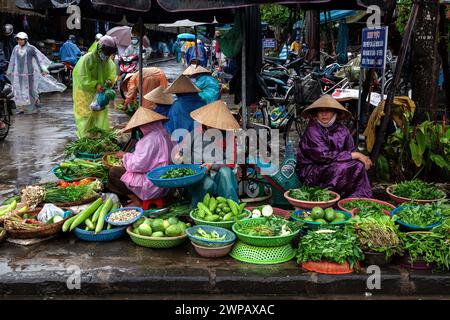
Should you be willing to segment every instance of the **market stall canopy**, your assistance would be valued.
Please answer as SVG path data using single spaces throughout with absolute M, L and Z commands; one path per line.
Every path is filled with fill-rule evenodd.
M 358 11 L 354 10 L 332 10 L 330 13 L 331 17 L 331 21 L 338 21 L 350 17 L 354 16 L 358 14 Z M 323 24 L 326 22 L 329 22 L 329 16 L 327 11 L 326 13 L 326 17 L 324 12 L 323 14 L 323 11 L 320 15 L 320 23 Z
M 200 26 L 208 24 L 212 24 L 209 22 L 200 22 L 192 21 L 188 19 L 183 19 L 185 20 L 180 20 L 175 22 L 171 24 L 159 24 L 159 26 L 168 28 L 169 27 L 193 27 Z

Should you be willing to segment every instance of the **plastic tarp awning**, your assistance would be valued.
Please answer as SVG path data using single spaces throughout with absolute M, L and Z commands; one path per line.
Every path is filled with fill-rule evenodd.
M 332 10 L 330 13 L 332 22 L 333 21 L 338 21 L 342 19 L 346 19 L 346 18 L 357 15 L 358 11 L 354 10 Z M 322 12 L 320 15 L 320 23 L 323 24 L 326 22 L 329 22 L 329 16 L 328 12 L 326 12 L 326 16 L 325 18 L 325 13 Z

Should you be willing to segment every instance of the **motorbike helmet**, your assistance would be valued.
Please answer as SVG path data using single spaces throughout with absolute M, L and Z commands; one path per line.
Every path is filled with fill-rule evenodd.
M 69 35 L 68 39 L 72 41 L 73 42 L 77 41 L 76 40 L 76 36 L 74 35 Z
M 100 40 L 101 37 L 102 39 L 103 35 L 101 33 L 97 33 L 95 37 L 95 38 L 96 41 Z
M 9 24 L 5 24 L 3 27 L 3 34 L 4 36 L 8 36 L 12 35 L 14 30 L 13 25 Z
M 28 35 L 24 32 L 20 32 L 16 35 L 16 39 L 28 40 Z
M 116 53 L 117 51 L 117 46 L 115 40 L 110 36 L 104 35 L 106 36 L 102 36 L 98 41 L 99 46 L 99 50 L 105 55 L 109 56 Z

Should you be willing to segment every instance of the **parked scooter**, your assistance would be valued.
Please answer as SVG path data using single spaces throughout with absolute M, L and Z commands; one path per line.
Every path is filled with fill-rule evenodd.
M 119 58 L 120 82 L 122 83 L 125 79 L 126 76 L 133 73 L 138 72 L 139 68 L 139 59 L 137 54 L 132 54 L 129 56 L 120 56 Z M 122 98 L 126 98 L 125 94 L 122 89 L 122 86 L 120 86 L 120 93 L 122 97 Z
M 3 52 L 0 48 L 0 141 L 4 140 L 8 134 L 11 124 L 11 117 L 15 108 L 15 104 L 13 100 L 14 95 L 12 86 L 10 81 L 5 74 L 8 66 L 8 62 L 4 58 Z

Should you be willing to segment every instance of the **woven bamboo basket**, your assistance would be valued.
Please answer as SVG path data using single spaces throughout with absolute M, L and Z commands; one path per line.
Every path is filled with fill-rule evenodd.
M 4 227 L 9 237 L 18 239 L 22 239 L 43 238 L 58 234 L 61 231 L 63 223 L 72 216 L 73 216 L 73 212 L 69 217 L 57 223 L 51 224 L 46 224 L 38 228 L 32 230 L 28 230 L 18 229 L 20 223 L 12 221 L 6 218 L 4 222 Z M 25 213 L 30 214 L 29 212 L 21 213 L 16 216 L 22 217 Z M 31 214 L 30 217 L 36 216 L 36 214 Z M 63 209 L 66 211 L 69 209 Z

